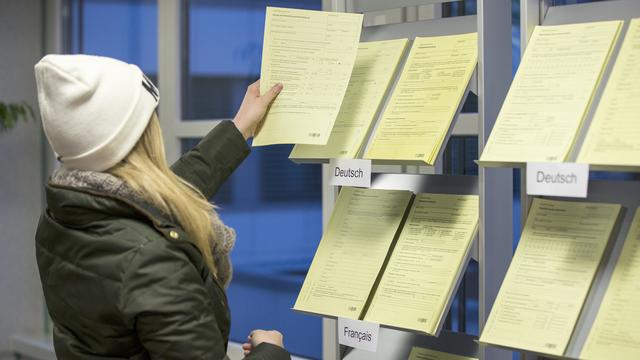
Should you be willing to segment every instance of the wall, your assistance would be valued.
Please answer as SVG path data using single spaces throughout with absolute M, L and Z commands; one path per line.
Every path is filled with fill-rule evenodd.
M 37 270 L 35 263 L 34 234 L 42 203 L 42 173 L 41 168 L 42 138 L 39 120 L 27 124 L 22 123 L 8 133 L 0 134 L 0 353 L 8 349 L 10 336 L 17 333 L 35 333 L 42 331 L 44 319 L 42 298 Z M 38 0 L 0 0 L 0 102 L 27 101 L 37 113 L 36 87 L 32 67 L 41 58 L 42 46 L 42 2 Z

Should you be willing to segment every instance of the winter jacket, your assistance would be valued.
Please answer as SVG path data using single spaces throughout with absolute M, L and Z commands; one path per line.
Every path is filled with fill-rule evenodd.
M 46 185 L 47 207 L 40 219 L 36 235 L 36 255 L 46 303 L 53 322 L 54 348 L 59 359 L 225 359 L 230 327 L 230 316 L 224 286 L 208 269 L 201 254 L 178 225 L 157 209 L 135 196 L 128 196 L 126 184 L 108 174 L 77 171 L 68 171 Z M 209 199 L 248 154 L 249 149 L 243 137 L 231 122 L 223 122 L 214 128 L 197 146 L 174 164 L 171 170 L 201 191 Z M 285 350 L 272 344 L 262 343 L 246 359 L 282 360 L 291 358 Z

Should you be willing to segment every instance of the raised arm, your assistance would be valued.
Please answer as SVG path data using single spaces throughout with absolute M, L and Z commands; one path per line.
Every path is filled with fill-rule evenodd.
M 221 123 L 211 130 L 196 147 L 188 152 L 172 165 L 172 170 L 179 176 L 200 190 L 207 199 L 214 195 L 223 183 L 248 155 L 250 151 L 246 141 L 254 135 L 264 117 L 269 106 L 283 88 L 279 83 L 261 97 L 259 90 L 259 80 L 249 86 L 239 110 L 232 122 L 226 121 Z

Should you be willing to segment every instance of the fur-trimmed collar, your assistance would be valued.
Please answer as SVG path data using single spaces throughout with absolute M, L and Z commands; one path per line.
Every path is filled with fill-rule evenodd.
M 132 201 L 137 203 L 146 204 L 154 209 L 156 208 L 149 204 L 140 196 L 123 180 L 109 173 L 63 168 L 58 168 L 51 176 L 49 182 L 51 185 L 55 185 L 87 190 L 106 194 L 114 197 Z M 212 211 L 210 218 L 211 225 L 214 231 L 215 238 L 210 240 L 213 255 L 217 270 L 217 276 L 226 288 L 230 282 L 232 273 L 229 254 L 235 244 L 236 234 L 234 230 L 223 223 L 216 212 Z M 156 209 L 158 213 L 161 213 L 159 209 Z
M 51 176 L 49 180 L 50 184 L 82 189 L 92 190 L 126 199 L 130 199 L 138 201 L 144 200 L 128 185 L 121 179 L 109 173 L 72 169 L 58 168 Z

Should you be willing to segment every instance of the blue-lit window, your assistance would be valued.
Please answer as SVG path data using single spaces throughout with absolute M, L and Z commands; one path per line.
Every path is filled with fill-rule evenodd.
M 259 78 L 260 74 L 265 8 L 271 6 L 321 10 L 321 0 L 190 0 L 185 15 L 188 31 L 188 35 L 184 37 L 184 52 L 188 55 L 184 71 L 185 77 L 183 87 L 183 120 L 232 118 L 241 102 L 247 86 Z
M 553 5 L 556 6 L 568 5 L 585 3 L 603 1 L 607 1 L 605 0 L 552 0 Z
M 152 81 L 157 82 L 157 45 L 158 41 L 157 16 L 157 4 L 155 0 L 71 0 L 67 9 L 69 10 L 65 43 L 67 52 L 113 57 L 126 62 L 138 65 Z
M 268 203 L 298 203 L 302 204 L 306 202 L 317 203 L 321 200 L 321 187 L 322 177 L 320 165 L 298 165 L 288 160 L 288 156 L 292 149 L 292 145 L 279 145 L 260 151 L 260 165 L 259 169 L 260 197 L 261 201 Z

